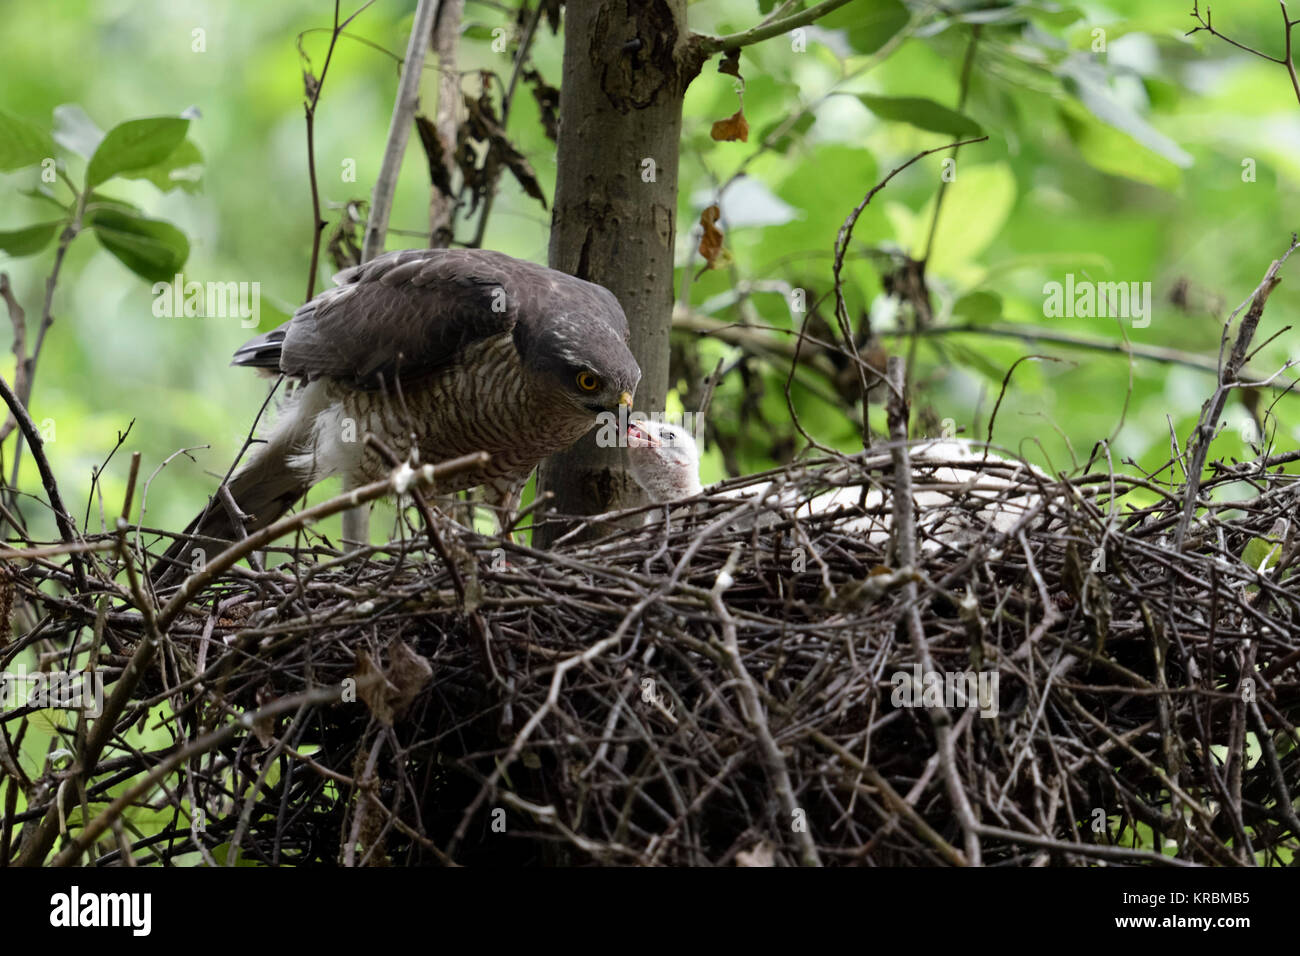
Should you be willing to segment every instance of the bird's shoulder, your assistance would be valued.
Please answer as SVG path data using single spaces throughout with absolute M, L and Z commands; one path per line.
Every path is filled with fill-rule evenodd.
M 585 287 L 607 291 L 545 267 L 485 249 L 418 249 L 391 252 L 336 274 L 335 285 L 299 308 L 287 324 L 248 342 L 236 352 L 233 364 L 275 368 L 300 379 L 331 378 L 359 388 L 379 388 L 394 382 L 417 380 L 459 363 L 475 344 L 513 331 L 520 322 L 537 321 L 562 296 L 596 296 Z

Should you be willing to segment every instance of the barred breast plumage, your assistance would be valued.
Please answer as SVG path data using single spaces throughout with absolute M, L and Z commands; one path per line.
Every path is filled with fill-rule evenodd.
M 334 475 L 344 475 L 353 485 L 381 479 L 390 471 L 388 464 L 362 442 L 366 432 L 383 437 L 402 458 L 408 455 L 413 437 L 418 461 L 432 463 L 483 450 L 492 458 L 484 468 L 463 472 L 435 489 L 441 494 L 486 485 L 490 502 L 505 507 L 541 460 L 554 451 L 557 441 L 566 447 L 591 428 L 592 417 L 552 401 L 544 392 L 530 387 L 511 337 L 507 334 L 467 348 L 463 363 L 441 372 L 419 386 L 403 390 L 400 398 L 380 392 L 353 390 L 332 381 L 321 383 L 330 406 L 318 415 L 310 447 L 291 461 L 313 483 Z M 521 418 L 521 409 L 532 413 Z

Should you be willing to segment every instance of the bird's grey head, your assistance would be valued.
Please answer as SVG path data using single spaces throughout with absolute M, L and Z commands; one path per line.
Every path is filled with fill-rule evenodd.
M 626 342 L 626 321 L 619 309 L 616 318 L 607 314 L 593 315 L 585 311 L 553 315 L 531 328 L 517 330 L 528 339 L 519 348 L 526 370 L 551 393 L 577 410 L 594 415 L 604 411 L 616 411 L 621 403 L 629 406 L 642 373 Z
M 629 424 L 627 433 L 630 468 L 635 481 L 655 503 L 669 502 L 694 496 L 702 491 L 699 476 L 700 455 L 697 444 L 689 431 L 681 426 L 646 420 L 639 420 Z

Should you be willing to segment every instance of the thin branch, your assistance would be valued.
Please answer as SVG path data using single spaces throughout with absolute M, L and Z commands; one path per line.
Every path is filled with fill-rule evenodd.
M 257 722 L 302 707 L 338 700 L 341 693 L 337 687 L 327 686 L 277 700 L 195 740 L 154 765 L 142 779 L 115 799 L 70 840 L 70 844 L 50 862 L 50 867 L 76 866 L 81 856 L 112 823 L 184 763 L 194 757 L 211 751 Z M 373 682 L 382 678 L 377 673 L 366 679 Z M 40 861 L 25 861 L 25 865 L 37 865 Z
M 391 494 L 403 494 L 410 490 L 432 487 L 435 482 L 448 476 L 485 465 L 491 459 L 487 453 L 477 452 L 433 465 L 424 465 L 417 469 L 401 468 L 387 478 L 363 485 L 296 513 L 286 516 L 233 544 L 184 580 L 180 587 L 159 614 L 159 629 L 164 631 L 184 608 L 188 601 L 210 581 L 253 551 L 264 547 L 277 539 L 339 512 L 365 504 Z
M 980 36 L 980 23 L 973 26 L 962 68 L 958 98 L 956 109 L 959 113 L 963 111 L 970 91 L 970 81 L 974 59 Z M 941 212 L 948 188 L 952 180 L 942 177 L 926 241 L 925 250 L 921 258 L 923 272 L 931 257 Z M 953 147 L 952 158 L 955 162 L 960 147 Z
M 539 2 L 525 28 L 525 32 L 518 47 L 509 80 L 503 92 L 500 127 L 504 134 L 518 79 L 529 56 L 536 29 L 542 15 L 545 4 Z M 493 182 L 486 190 L 482 201 L 475 234 L 469 245 L 475 248 L 481 247 L 485 234 L 489 215 L 493 206 L 498 184 Z
M 68 248 L 81 230 L 86 209 L 87 193 L 82 191 L 78 196 L 73 216 L 61 233 L 51 272 L 46 281 L 41 323 L 38 328 L 34 347 L 26 361 L 17 396 L 24 409 L 29 408 L 37 365 L 47 333 L 54 321 L 53 300 L 58 281 Z M 16 489 L 23 444 L 21 433 L 16 443 L 12 469 L 11 485 Z M 16 499 L 10 502 L 16 507 Z
M 0 273 L 0 298 L 4 299 L 13 329 L 12 351 L 15 357 L 15 378 L 14 387 L 17 394 L 22 394 L 26 388 L 26 333 L 25 312 L 13 293 L 8 273 Z M 10 414 L 0 428 L 0 442 L 4 441 L 17 425 L 17 421 Z
M 1280 258 L 1272 262 L 1263 279 L 1250 298 L 1250 307 L 1240 323 L 1236 340 L 1220 374 L 1218 387 L 1203 407 L 1201 417 L 1194 433 L 1194 445 L 1191 449 L 1191 462 L 1187 470 L 1187 482 L 1184 494 L 1183 513 L 1175 531 L 1175 550 L 1180 552 L 1194 516 L 1199 497 L 1198 492 L 1210 445 L 1223 412 L 1229 391 L 1238 386 L 1242 369 L 1253 337 L 1271 292 L 1281 280 L 1278 273 L 1291 254 L 1300 244 L 1300 240 L 1293 233 L 1289 248 Z M 1229 325 L 1235 314 L 1229 317 Z
M 162 643 L 162 636 L 196 593 L 217 576 L 251 552 L 320 519 L 393 493 L 402 494 L 413 488 L 431 487 L 435 481 L 467 469 L 484 466 L 491 457 L 481 452 L 413 470 L 401 468 L 386 479 L 368 484 L 281 519 L 235 543 L 185 579 L 177 592 L 151 623 L 117 682 L 99 717 L 95 721 L 78 762 L 81 768 L 92 768 L 113 734 L 118 720 Z M 67 788 L 54 798 L 30 842 L 24 837 L 24 851 L 19 865 L 34 866 L 42 862 L 60 831 L 61 822 L 72 799 L 74 788 Z M 142 607 L 146 622 L 152 616 Z
M 923 151 L 891 171 L 867 193 L 860 203 L 853 209 L 842 225 L 836 237 L 833 271 L 836 308 L 835 312 L 846 353 L 855 356 L 859 351 L 853 336 L 843 289 L 842 271 L 846 252 L 856 223 L 862 212 L 875 196 L 897 175 L 921 159 L 934 153 L 974 143 L 987 141 L 987 136 L 963 140 Z M 868 419 L 868 388 L 865 363 L 858 362 L 857 367 L 861 391 L 862 413 L 862 437 L 864 450 L 870 447 L 870 431 Z M 811 312 L 805 314 L 805 326 Z
M 1285 45 L 1283 57 L 1275 57 L 1239 42 L 1223 34 L 1213 27 L 1210 8 L 1208 6 L 1204 15 L 1200 14 L 1198 1 L 1194 0 L 1193 10 L 1191 15 L 1200 25 L 1187 32 L 1184 36 L 1190 36 L 1198 32 L 1205 31 L 1234 47 L 1273 63 L 1286 66 L 1298 103 L 1300 100 L 1300 80 L 1293 57 L 1293 28 L 1300 23 L 1300 18 L 1290 19 L 1284 0 L 1278 0 L 1283 20 Z
M 1 376 L 0 379 L 0 394 L 17 422 L 20 433 L 30 446 L 60 534 L 66 545 L 78 544 L 78 535 L 69 512 L 64 505 L 54 476 L 44 452 L 44 444 L 26 408 Z M 85 592 L 88 587 L 84 563 L 80 551 L 73 550 L 68 552 L 71 556 L 78 590 Z
M 748 46 L 781 35 L 799 27 L 807 25 L 845 5 L 850 0 L 824 0 L 812 7 L 784 18 L 762 23 L 744 32 L 718 37 L 698 34 L 693 38 L 697 49 L 707 57 L 719 52 Z
M 363 245 L 362 262 L 370 261 L 383 250 L 400 168 L 419 99 L 419 87 L 423 66 L 440 0 L 419 0 L 401 73 L 380 172 L 375 185 Z
M 314 129 L 315 113 L 336 45 L 344 29 L 376 0 L 368 0 L 355 12 L 340 24 L 340 1 L 335 0 L 331 35 L 320 77 L 311 81 L 308 91 L 309 96 L 304 105 L 307 145 L 307 154 L 313 213 L 313 229 L 312 252 L 309 268 L 309 276 L 305 301 L 313 299 L 318 269 L 321 235 L 327 224 L 322 218 L 315 158 Z M 300 55 L 307 60 L 302 44 L 304 33 L 298 36 L 298 46 Z M 306 73 L 304 79 L 311 79 L 310 73 Z

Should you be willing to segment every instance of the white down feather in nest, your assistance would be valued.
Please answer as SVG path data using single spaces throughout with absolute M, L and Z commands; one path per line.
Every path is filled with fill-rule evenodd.
M 878 459 L 886 465 L 871 470 L 881 476 L 868 485 L 852 481 L 845 470 L 831 469 L 826 479 L 847 483 L 809 498 L 777 480 L 709 492 L 699 479 L 700 455 L 697 443 L 686 428 L 661 422 L 636 421 L 628 429 L 629 458 L 633 477 L 655 503 L 665 504 L 698 496 L 757 499 L 752 515 L 766 514 L 773 523 L 783 513 L 800 520 L 842 511 L 843 517 L 833 523 L 837 531 L 865 535 L 867 541 L 881 546 L 888 541 L 892 523 L 891 476 L 888 452 L 881 452 Z M 909 446 L 914 483 L 913 500 L 918 510 L 917 530 L 923 551 L 937 551 L 945 545 L 965 545 L 989 533 L 1011 533 L 1023 518 L 1040 504 L 1035 478 L 1052 483 L 1049 475 L 1026 463 L 1009 460 L 963 439 L 930 439 Z M 980 463 L 980 468 L 962 468 L 961 462 Z M 755 519 L 741 520 L 747 527 Z

